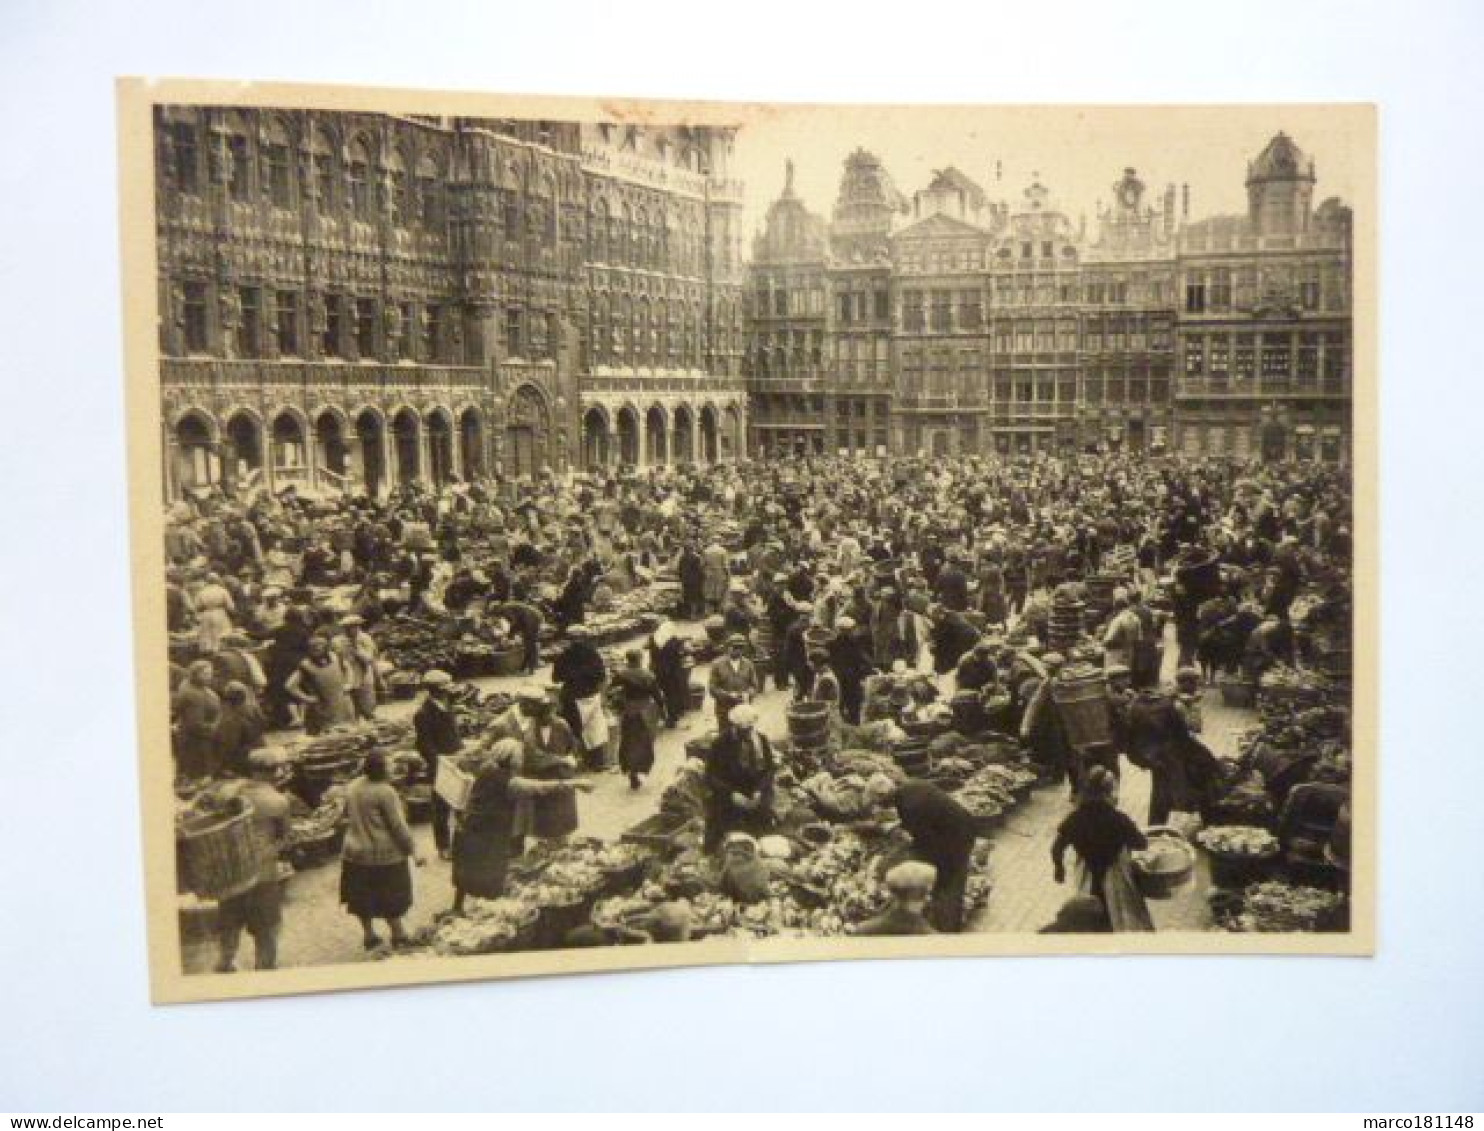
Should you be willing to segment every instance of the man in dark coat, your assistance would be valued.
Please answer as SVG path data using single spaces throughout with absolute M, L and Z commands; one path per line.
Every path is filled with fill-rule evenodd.
M 1148 826 L 1166 825 L 1173 811 L 1194 812 L 1203 809 L 1220 777 L 1220 769 L 1212 753 L 1191 734 L 1172 697 L 1148 687 L 1134 696 L 1127 709 L 1125 738 L 1130 761 L 1151 772 L 1151 786 Z
M 596 741 L 590 742 L 593 731 L 584 726 L 580 704 L 599 695 L 609 678 L 606 665 L 599 650 L 591 643 L 588 632 L 579 625 L 569 630 L 570 642 L 553 663 L 552 679 L 561 685 L 560 701 L 562 718 L 581 742 L 590 768 L 599 768 L 606 760 L 606 750 Z
M 705 814 L 704 851 L 713 852 L 720 848 L 728 833 L 735 831 L 765 832 L 771 822 L 776 760 L 768 739 L 756 730 L 757 710 L 748 704 L 741 704 L 731 709 L 726 727 L 712 745 L 705 762 Z
M 837 619 L 835 636 L 828 645 L 830 665 L 839 682 L 841 693 L 841 708 L 844 719 L 854 725 L 859 725 L 863 706 L 865 681 L 874 669 L 867 640 L 858 629 L 855 620 L 849 616 Z
M 938 600 L 946 609 L 961 613 L 967 611 L 969 604 L 968 578 L 958 561 L 957 554 L 948 559 L 939 571 L 935 587 Z
M 693 543 L 687 542 L 682 549 L 678 561 L 677 569 L 681 592 L 679 616 L 684 620 L 697 619 L 704 615 L 704 567 L 702 558 Z
M 935 671 L 941 675 L 954 671 L 963 655 L 972 648 L 979 638 L 979 633 L 961 612 L 939 607 L 933 613 L 931 637 Z
M 514 634 L 522 643 L 523 652 L 521 674 L 534 673 L 540 665 L 540 636 L 544 623 L 544 618 L 537 606 L 521 601 L 507 601 L 495 607 L 494 613 L 508 622 Z
M 893 805 L 902 828 L 911 837 L 913 857 L 936 868 L 928 919 L 936 931 L 956 934 L 963 929 L 965 894 L 977 832 L 973 818 L 966 808 L 938 786 L 928 782 L 912 780 L 896 785 L 882 775 L 873 779 L 869 785 L 870 796 L 877 805 Z
M 463 747 L 450 697 L 453 681 L 447 672 L 432 670 L 425 674 L 422 681 L 426 692 L 424 700 L 413 716 L 414 744 L 426 766 L 430 781 L 436 782 L 439 759 L 456 753 Z M 432 823 L 435 845 L 440 857 L 446 859 L 450 850 L 450 807 L 435 791 L 432 802 Z
M 649 642 L 649 666 L 656 678 L 663 698 L 666 723 L 672 729 L 679 724 L 680 719 L 689 709 L 689 676 L 686 643 L 675 634 L 669 622 L 662 622 Z

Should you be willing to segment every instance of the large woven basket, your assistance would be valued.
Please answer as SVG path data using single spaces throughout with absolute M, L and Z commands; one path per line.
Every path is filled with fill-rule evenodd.
M 187 889 L 202 899 L 223 900 L 242 894 L 255 886 L 261 873 L 266 850 L 257 832 L 250 809 L 226 815 L 206 814 L 184 818 L 177 826 L 177 862 Z

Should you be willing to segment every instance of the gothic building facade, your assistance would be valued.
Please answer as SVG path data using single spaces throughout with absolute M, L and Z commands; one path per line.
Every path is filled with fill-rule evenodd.
M 942 169 L 910 200 L 897 190 L 878 158 L 859 149 L 847 159 L 831 222 L 810 212 L 788 183 L 755 242 L 748 289 L 746 370 L 756 450 L 762 454 L 862 452 L 918 454 L 1068 452 L 1108 449 L 1341 461 L 1348 457 L 1350 428 L 1350 214 L 1337 199 L 1312 207 L 1313 167 L 1282 133 L 1248 167 L 1249 215 L 1189 223 L 1189 194 L 1170 186 L 1154 201 L 1134 169 L 1125 169 L 1091 234 L 1057 208 L 1038 179 L 1012 204 L 991 200 L 982 187 L 956 168 Z
M 741 187 L 727 172 L 734 136 L 726 130 L 173 106 L 156 113 L 158 296 L 166 491 L 245 481 L 383 493 L 403 481 L 515 477 L 583 465 L 736 458 L 746 450 L 746 396 L 741 384 Z

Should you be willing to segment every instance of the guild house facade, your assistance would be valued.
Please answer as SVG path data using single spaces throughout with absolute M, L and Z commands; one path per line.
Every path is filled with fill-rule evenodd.
M 741 185 L 727 175 L 734 135 L 726 130 L 174 106 L 156 111 L 158 297 L 166 495 L 220 483 L 385 493 L 404 481 L 451 482 L 496 473 L 513 477 L 596 464 L 727 460 L 745 451 L 747 400 L 741 381 Z
M 950 166 L 908 197 L 869 151 L 848 156 L 830 219 L 812 213 L 795 192 L 792 166 L 744 261 L 741 183 L 731 174 L 734 130 L 183 106 L 156 110 L 158 301 L 165 495 L 216 484 L 386 493 L 405 481 L 443 482 L 584 468 L 826 453 L 939 455 L 1113 449 L 1335 461 L 1349 458 L 1351 397 L 1350 210 L 1334 198 L 1315 205 L 1316 169 L 1294 141 L 1280 132 L 1246 167 L 1247 213 L 1191 221 L 1189 192 L 1169 185 L 1155 197 L 1129 168 L 1091 226 L 1065 215 L 1039 177 L 1008 202 Z
M 794 191 L 791 169 L 754 245 L 746 289 L 746 376 L 754 450 L 761 457 L 801 453 L 934 454 L 1122 450 L 1339 462 L 1349 457 L 1351 394 L 1351 215 L 1335 198 L 1315 205 L 1316 169 L 1291 138 L 1279 132 L 1246 167 L 1247 213 L 1191 221 L 1189 188 L 1168 185 L 1154 198 L 1133 168 L 1124 170 L 1091 230 L 1062 213 L 1038 177 L 1012 202 L 998 201 L 956 167 L 944 168 L 909 199 L 874 155 L 859 149 L 847 158 L 831 220 L 810 212 Z

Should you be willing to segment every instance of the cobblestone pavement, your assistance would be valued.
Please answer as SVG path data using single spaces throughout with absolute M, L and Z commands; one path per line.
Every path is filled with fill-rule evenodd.
M 992 932 L 1032 932 L 1051 921 L 1071 890 L 1053 882 L 1049 851 L 1057 824 L 1069 809 L 1064 787 L 1049 787 L 1038 790 L 992 837 L 990 861 L 993 889 L 989 905 L 970 926 L 970 930 Z M 339 864 L 332 863 L 296 874 L 287 884 L 279 962 L 284 967 L 366 961 L 358 925 L 338 903 Z M 626 779 L 614 771 L 596 776 L 594 793 L 580 796 L 581 834 L 612 839 L 654 811 L 659 796 L 685 759 L 684 742 L 711 729 L 710 700 L 700 711 L 688 713 L 676 730 L 662 730 L 657 741 L 655 771 L 638 791 L 631 790 Z M 414 825 L 414 835 L 427 864 L 414 871 L 415 900 L 406 924 L 412 932 L 428 924 L 451 904 L 450 864 L 437 859 L 429 825 Z M 1209 882 L 1202 865 L 1193 882 L 1169 900 L 1150 902 L 1157 930 L 1209 930 L 1210 918 L 1205 897 Z M 1250 713 L 1226 708 L 1213 688 L 1204 700 L 1205 739 L 1219 755 L 1235 751 L 1235 736 L 1251 719 Z M 1149 775 L 1125 763 L 1120 805 L 1142 825 L 1147 815 Z M 770 736 L 786 734 L 787 693 L 770 689 L 758 702 L 761 729 Z M 214 940 L 197 935 L 188 939 L 182 951 L 187 974 L 211 971 L 217 959 Z M 378 713 L 390 719 L 409 717 L 417 704 L 401 702 L 384 705 Z M 484 689 L 508 689 L 522 682 L 519 678 L 491 678 L 474 681 Z M 238 966 L 251 965 L 251 943 L 245 939 Z M 1165 677 L 1172 675 L 1174 648 L 1167 646 Z M 704 685 L 707 668 L 703 665 L 692 678 Z M 679 626 L 682 632 L 698 636 L 699 626 Z

